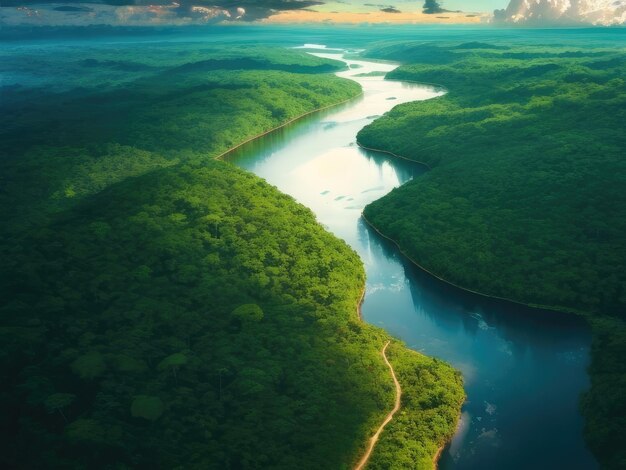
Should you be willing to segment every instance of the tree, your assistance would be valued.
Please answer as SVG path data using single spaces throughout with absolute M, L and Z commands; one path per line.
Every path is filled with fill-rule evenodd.
M 259 306 L 255 304 L 244 304 L 233 310 L 232 315 L 240 320 L 245 323 L 248 322 L 258 322 L 262 320 L 264 316 L 263 310 Z
M 167 357 L 160 362 L 158 366 L 158 370 L 171 370 L 171 371 L 177 381 L 177 371 L 179 367 L 184 365 L 189 361 L 186 355 L 182 353 L 176 353 Z
M 140 395 L 135 397 L 131 405 L 131 415 L 134 417 L 140 417 L 152 421 L 157 420 L 162 414 L 164 410 L 164 406 L 161 399 L 153 396 Z
M 87 442 L 97 444 L 105 442 L 107 437 L 107 432 L 98 422 L 92 419 L 79 419 L 69 424 L 66 430 L 66 434 L 73 442 Z
M 67 419 L 62 409 L 68 406 L 75 400 L 76 396 L 72 394 L 66 393 L 56 393 L 46 398 L 44 404 L 49 413 L 54 413 L 56 410 L 60 413 L 66 423 L 67 423 Z
M 229 372 L 228 368 L 224 367 L 222 367 L 218 369 L 219 379 L 219 399 L 221 402 L 222 392 L 222 374 L 225 373 Z
M 99 352 L 91 351 L 79 357 L 72 363 L 71 367 L 74 372 L 84 379 L 93 379 L 100 376 L 105 371 L 106 367 L 103 356 Z

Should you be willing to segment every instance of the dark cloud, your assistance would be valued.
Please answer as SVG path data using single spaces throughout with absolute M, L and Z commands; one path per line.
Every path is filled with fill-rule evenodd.
M 93 0 L 70 0 L 66 1 L 52 0 L 2 0 L 1 7 L 13 7 L 52 4 L 61 4 L 70 6 L 77 4 L 100 4 L 116 6 L 133 6 L 166 5 L 174 2 L 181 4 L 199 6 L 203 6 L 209 8 L 219 8 L 227 10 L 239 8 L 243 8 L 258 11 L 264 11 L 268 12 L 275 11 L 300 9 L 324 3 L 323 2 L 314 0 L 244 0 L 240 1 L 232 0 L 184 0 L 176 2 L 176 0 Z
M 27 6 L 53 4 L 61 4 L 68 6 L 79 4 L 101 4 L 118 6 L 129 5 L 134 5 L 138 3 L 131 0 L 117 0 L 95 1 L 69 0 L 70 1 L 48 0 L 3 0 L 1 4 L 2 7 L 12 7 Z
M 379 8 L 380 11 L 387 13 L 401 13 L 401 11 L 396 8 L 392 5 L 379 4 L 365 3 L 364 6 L 367 6 Z M 342 2 L 337 2 L 340 3 L 348 3 L 346 2 L 340 1 Z
M 20 22 L 45 24 L 47 20 L 56 24 L 186 24 L 209 23 L 220 21 L 252 21 L 264 18 L 280 11 L 302 9 L 323 3 L 317 0 L 98 0 L 2 0 L 1 6 L 6 8 L 0 8 L 0 21 L 4 20 L 14 25 Z
M 427 14 L 434 14 L 446 12 L 441 6 L 439 2 L 435 0 L 426 0 L 424 3 L 423 8 L 423 12 Z
M 78 6 L 62 5 L 64 6 L 55 7 L 54 9 L 55 11 L 66 12 L 89 12 L 93 11 L 93 9 L 88 7 Z

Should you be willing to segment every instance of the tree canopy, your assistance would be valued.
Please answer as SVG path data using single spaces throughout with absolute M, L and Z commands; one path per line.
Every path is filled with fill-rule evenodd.
M 355 461 L 370 435 L 394 403 L 393 382 L 379 352 L 389 337 L 381 330 L 360 322 L 356 309 L 364 284 L 364 269 L 357 255 L 344 243 L 323 230 L 310 211 L 259 178 L 213 158 L 232 146 L 305 113 L 358 95 L 358 85 L 319 72 L 338 70 L 342 64 L 283 49 L 196 44 L 130 45 L 33 48 L 16 55 L 4 50 L 1 66 L 33 78 L 33 84 L 10 88 L 3 95 L 0 132 L 1 169 L 0 294 L 5 301 L 0 309 L 0 424 L 5 431 L 0 461 L 5 468 L 347 468 Z M 394 342 L 394 364 L 422 377 L 410 393 L 420 405 L 405 404 L 403 418 L 420 430 L 408 438 L 383 440 L 379 455 L 401 454 L 407 441 L 420 450 L 403 457 L 415 462 L 431 460 L 438 446 L 453 433 L 463 394 L 460 374 L 447 365 L 408 350 Z M 441 401 L 420 400 L 434 388 L 440 389 Z
M 357 141 L 368 147 L 388 151 L 429 165 L 433 170 L 367 206 L 364 213 L 368 220 L 402 247 L 417 263 L 449 282 L 490 295 L 585 314 L 595 331 L 591 372 L 592 388 L 583 401 L 587 438 L 598 459 L 610 468 L 619 468 L 626 458 L 618 437 L 626 425 L 626 344 L 624 340 L 626 315 L 626 192 L 625 134 L 622 123 L 626 121 L 626 54 L 616 46 L 576 43 L 568 45 L 517 45 L 510 41 L 469 43 L 380 45 L 367 53 L 382 58 L 402 58 L 407 63 L 389 74 L 387 78 L 416 81 L 446 88 L 447 93 L 438 99 L 399 106 L 360 132 Z

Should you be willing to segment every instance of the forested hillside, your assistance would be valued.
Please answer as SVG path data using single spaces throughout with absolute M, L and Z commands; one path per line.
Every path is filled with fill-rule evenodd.
M 0 122 L 0 207 L 3 223 L 0 229 L 0 296 L 1 430 L 0 464 L 6 468 L 347 468 L 357 459 L 370 434 L 393 405 L 394 387 L 380 353 L 388 335 L 359 321 L 356 308 L 365 282 L 361 262 L 349 247 L 323 230 L 310 211 L 259 178 L 213 158 L 228 148 L 303 113 L 357 96 L 358 85 L 320 73 L 340 68 L 340 64 L 285 50 L 254 47 L 230 48 L 200 44 L 33 47 L 3 52 L 1 68 L 12 73 L 16 83 L 4 87 Z M 415 430 L 407 437 L 398 429 L 381 442 L 371 464 L 384 468 L 389 455 L 430 465 L 437 448 L 453 433 L 463 395 L 460 374 L 447 365 L 393 344 L 393 361 L 406 388 L 402 422 Z
M 0 194 L 0 215 L 11 222 L 4 228 L 13 229 L 15 224 L 26 225 L 55 209 L 60 209 L 129 176 L 137 176 L 153 169 L 191 160 L 216 156 L 234 145 L 302 114 L 355 96 L 360 91 L 355 83 L 316 73 L 320 68 L 338 70 L 342 64 L 286 50 L 280 51 L 258 47 L 210 47 L 200 44 L 154 46 L 138 45 L 99 47 L 59 46 L 51 50 L 10 50 L 4 55 L 1 67 L 18 83 L 3 87 L 0 152 L 4 156 L 0 162 L 0 178 L 7 190 Z M 245 64 L 245 68 L 212 68 L 207 65 L 227 58 L 232 62 Z M 290 64 L 303 73 L 297 74 L 279 71 Z
M 605 468 L 623 468 L 626 458 L 620 438 L 626 428 L 626 242 L 626 171 L 624 123 L 626 119 L 626 54 L 618 47 L 584 45 L 514 46 L 505 42 L 491 43 L 383 45 L 368 52 L 375 57 L 402 60 L 407 64 L 389 74 L 388 78 L 436 84 L 445 87 L 449 93 L 435 100 L 401 105 L 360 132 L 358 143 L 428 164 L 433 170 L 366 207 L 364 214 L 371 223 L 396 242 L 415 262 L 443 279 L 469 289 L 522 302 L 582 313 L 590 320 L 594 333 L 591 373 L 592 387 L 582 400 L 588 443 Z

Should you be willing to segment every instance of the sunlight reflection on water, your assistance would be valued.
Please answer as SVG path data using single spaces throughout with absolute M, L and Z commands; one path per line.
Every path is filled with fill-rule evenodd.
M 337 74 L 358 81 L 364 89 L 363 97 L 338 108 L 314 115 L 274 134 L 245 146 L 229 157 L 230 161 L 261 176 L 314 211 L 320 223 L 353 247 L 361 256 L 367 271 L 367 291 L 362 310 L 365 321 L 381 326 L 416 350 L 448 361 L 463 373 L 468 398 L 457 434 L 442 456 L 440 469 L 505 468 L 509 469 L 546 468 L 590 469 L 597 466 L 585 447 L 582 435 L 582 420 L 577 409 L 579 394 L 588 387 L 586 368 L 589 358 L 590 335 L 587 327 L 576 318 L 563 314 L 539 312 L 477 297 L 443 285 L 414 267 L 389 243 L 370 230 L 360 217 L 361 210 L 367 204 L 424 172 L 424 168 L 413 163 L 366 151 L 355 145 L 356 134 L 363 127 L 398 104 L 440 96 L 444 92 L 431 87 L 386 81 L 380 76 L 361 77 L 364 73 L 393 70 L 394 64 L 349 59 L 348 64 L 360 66 Z M 341 60 L 341 53 L 325 51 L 314 55 Z

